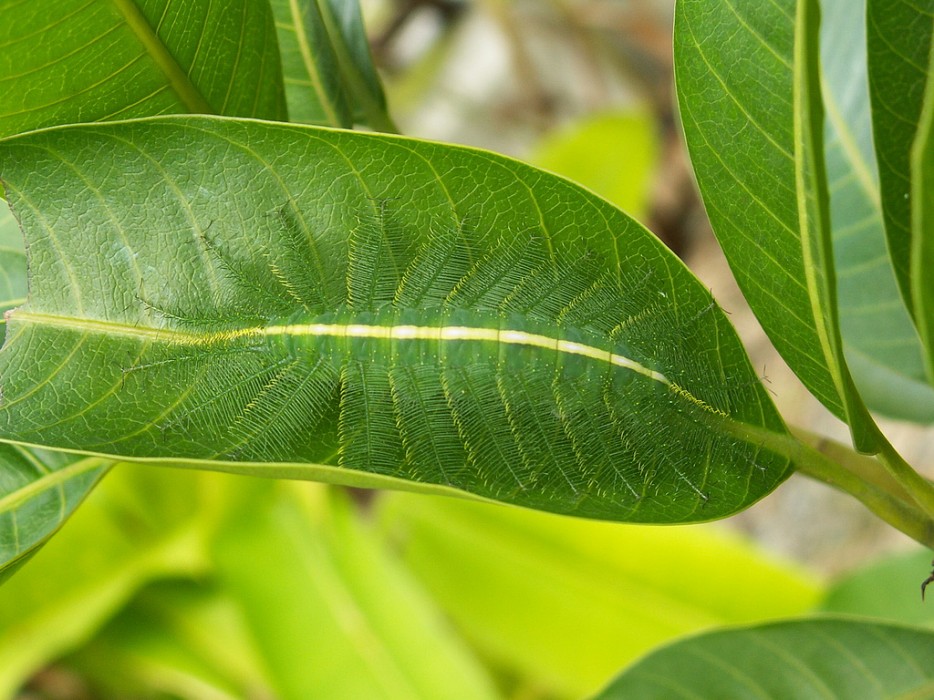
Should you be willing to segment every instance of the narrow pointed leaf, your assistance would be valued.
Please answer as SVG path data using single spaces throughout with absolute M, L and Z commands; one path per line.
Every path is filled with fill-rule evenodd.
M 912 153 L 911 170 L 912 215 L 911 274 L 912 294 L 919 331 L 925 346 L 925 360 L 929 378 L 934 379 L 934 52 L 931 52 L 924 104 Z
M 826 111 L 825 144 L 841 330 L 845 354 L 859 392 L 870 408 L 898 418 L 934 423 L 934 388 L 928 383 L 918 334 L 898 288 L 887 249 L 873 140 L 866 63 L 865 36 L 865 2 L 850 0 L 822 0 L 821 61 Z
M 9 315 L 6 346 L 0 352 L 0 436 L 6 440 L 136 459 L 197 460 L 206 467 L 352 483 L 463 492 L 526 506 L 593 517 L 643 521 L 707 520 L 737 511 L 769 492 L 788 474 L 788 460 L 759 447 L 748 430 L 785 431 L 723 313 L 688 270 L 647 231 L 607 203 L 567 181 L 490 153 L 382 136 L 215 118 L 169 117 L 123 124 L 78 126 L 25 135 L 0 144 L 0 177 L 26 231 L 32 274 L 29 302 Z
M 878 159 L 882 206 L 889 249 L 901 293 L 911 308 L 910 259 L 912 233 L 911 212 L 910 153 L 918 128 L 929 70 L 929 57 L 934 19 L 934 1 L 920 0 L 892 2 L 888 0 L 867 0 L 867 45 L 869 82 L 872 106 L 873 134 Z
M 5 580 L 57 531 L 110 467 L 108 460 L 57 453 L 3 443 L 0 447 L 0 583 Z
M 382 131 L 393 131 L 394 127 L 388 114 L 386 100 L 381 81 L 374 64 L 358 0 L 317 0 L 331 35 L 344 81 L 352 96 L 356 120 Z
M 934 632 L 922 629 L 850 620 L 818 619 L 778 623 L 741 629 L 719 631 L 684 640 L 655 652 L 622 673 L 594 700 L 637 700 L 645 698 L 754 698 L 779 700 L 786 698 L 858 698 L 869 700 L 930 697 L 934 689 Z
M 118 119 L 178 112 L 211 113 L 285 119 L 285 102 L 272 13 L 264 0 L 237 0 L 230 2 L 155 0 L 42 0 L 4 4 L 0 33 L 0 137 L 50 125 Z
M 302 700 L 306 698 L 392 698 L 470 700 L 492 700 L 498 696 L 489 677 L 458 638 L 443 623 L 426 596 L 355 515 L 344 495 L 297 489 L 294 484 L 276 484 L 271 499 L 254 499 L 245 514 L 223 532 L 216 549 L 220 582 L 238 604 L 277 695 L 284 700 Z
M 786 0 L 754 6 L 704 0 L 681 0 L 676 8 L 675 55 L 679 101 L 688 146 L 709 217 L 739 285 L 774 345 L 806 386 L 833 413 L 849 423 L 858 448 L 873 452 L 876 430 L 854 387 L 844 360 L 836 314 L 835 283 L 829 226 L 829 204 L 824 177 L 823 126 L 818 65 L 818 9 L 815 0 Z
M 405 562 L 461 631 L 496 665 L 542 689 L 562 697 L 585 697 L 603 686 L 622 665 L 675 637 L 715 626 L 753 622 L 809 612 L 818 596 L 818 586 L 803 573 L 777 563 L 713 524 L 667 528 L 568 519 L 548 514 L 452 499 L 423 497 L 400 493 L 380 497 L 376 511 L 387 537 L 396 544 Z
M 291 121 L 330 126 L 349 127 L 355 123 L 367 124 L 378 130 L 393 130 L 380 80 L 374 67 L 358 3 L 354 0 L 272 0 L 282 57 L 283 71 Z
M 350 127 L 353 123 L 352 109 L 339 71 L 337 58 L 316 0 L 270 0 L 275 17 L 278 40 L 281 51 L 282 68 L 290 119 L 295 122 L 341 127 Z

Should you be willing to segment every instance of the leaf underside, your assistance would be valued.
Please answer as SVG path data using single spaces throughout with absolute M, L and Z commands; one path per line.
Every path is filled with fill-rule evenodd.
M 833 413 L 848 423 L 858 450 L 877 452 L 878 431 L 855 388 L 845 361 L 836 308 L 836 288 L 829 227 L 828 195 L 824 178 L 823 128 L 818 59 L 818 9 L 815 0 L 780 0 L 755 9 L 731 2 L 709 3 L 702 0 L 679 0 L 675 30 L 675 58 L 680 109 L 692 161 L 711 223 L 745 297 L 778 351 L 809 390 Z
M 753 309 L 771 307 L 773 314 L 757 314 L 782 354 L 804 382 L 826 405 L 840 415 L 843 410 L 827 372 L 808 313 L 809 304 L 797 227 L 793 149 L 791 88 L 792 84 L 793 8 L 788 1 L 750 17 L 738 18 L 729 4 L 714 5 L 696 1 L 679 3 L 675 35 L 679 101 L 684 128 L 708 214 L 739 284 Z M 728 66 L 736 67 L 740 50 L 748 58 L 742 65 L 754 70 L 757 66 L 763 81 L 781 83 L 783 99 L 761 100 L 762 87 L 752 79 L 742 83 L 739 71 L 727 71 Z M 741 39 L 724 44 L 718 39 L 721 26 L 727 22 L 742 27 Z M 768 44 L 757 25 L 771 27 Z M 735 84 L 724 82 L 735 76 Z
M 934 632 L 922 629 L 833 618 L 783 622 L 742 629 L 717 631 L 678 642 L 655 652 L 622 673 L 595 700 L 646 698 L 805 698 L 818 697 L 883 699 L 931 697 L 934 687 Z
M 35 549 L 56 532 L 110 467 L 104 459 L 36 450 L 9 444 L 0 444 L 0 583 L 10 575 L 33 554 Z
M 901 293 L 911 309 L 910 257 L 911 253 L 911 208 L 910 157 L 912 145 L 918 131 L 928 73 L 930 52 L 934 27 L 934 1 L 890 2 L 883 0 L 867 0 L 867 43 L 869 87 L 872 105 L 873 136 L 878 157 L 881 197 L 888 247 Z
M 235 0 L 221 4 L 203 0 L 176 2 L 169 0 L 64 0 L 4 4 L 0 24 L 0 136 L 66 123 L 120 119 L 164 113 L 213 112 L 247 117 L 286 118 L 285 99 L 272 14 L 265 1 Z M 51 455 L 26 447 L 0 453 L 0 577 L 8 574 L 54 533 L 106 470 L 105 461 Z M 21 305 L 26 297 L 26 260 L 21 233 L 5 202 L 0 201 L 0 313 Z M 6 323 L 0 316 L 0 337 L 6 333 Z
M 333 45 L 330 41 L 316 0 L 270 0 L 275 19 L 290 119 L 294 122 L 340 127 L 349 127 L 354 123 L 349 98 L 343 83 Z
M 272 13 L 267 3 L 254 0 L 231 0 L 222 4 L 206 0 L 59 0 L 55 1 L 5 3 L 0 30 L 0 136 L 68 123 L 113 120 L 178 112 L 211 113 L 284 120 L 287 114 Z
M 0 174 L 30 242 L 30 301 L 9 316 L 7 342 L 0 354 L 0 432 L 4 439 L 123 457 L 168 460 L 199 459 L 252 465 L 257 474 L 283 464 L 322 465 L 332 478 L 367 473 L 450 487 L 497 500 L 577 515 L 641 521 L 704 520 L 732 513 L 772 490 L 789 472 L 786 460 L 737 437 L 745 425 L 784 430 L 724 315 L 690 273 L 652 236 L 613 207 L 563 180 L 489 153 L 393 138 L 224 119 L 162 118 L 118 125 L 68 128 L 13 139 L 0 147 Z M 86 193 L 63 202 L 60 191 Z
M 915 326 L 900 294 L 887 247 L 875 153 L 873 149 L 872 115 L 867 77 L 865 1 L 824 0 L 821 43 L 821 62 L 826 110 L 826 150 L 840 322 L 847 360 L 862 397 L 870 408 L 894 417 L 922 422 L 934 422 L 934 391 L 925 374 L 923 354 Z

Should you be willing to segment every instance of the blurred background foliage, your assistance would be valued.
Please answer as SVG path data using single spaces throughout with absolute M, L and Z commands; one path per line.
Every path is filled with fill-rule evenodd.
M 916 586 L 930 556 L 864 513 L 857 504 L 818 485 L 794 478 L 764 502 L 723 524 L 653 528 L 585 521 L 509 508 L 410 494 L 357 492 L 321 486 L 118 464 L 56 537 L 3 586 L 0 596 L 0 696 L 26 699 L 159 698 L 191 699 L 436 698 L 543 700 L 584 697 L 599 690 L 618 670 L 660 643 L 716 626 L 781 618 L 825 610 L 934 626 L 934 607 L 921 608 Z M 788 421 L 835 436 L 844 430 L 813 401 L 774 354 L 743 302 L 709 233 L 693 187 L 672 105 L 671 0 L 364 0 L 364 13 L 394 121 L 408 135 L 479 146 L 515 156 L 578 181 L 635 215 L 685 259 L 729 312 Z M 934 457 L 930 432 L 892 423 L 889 432 L 909 461 L 924 465 Z

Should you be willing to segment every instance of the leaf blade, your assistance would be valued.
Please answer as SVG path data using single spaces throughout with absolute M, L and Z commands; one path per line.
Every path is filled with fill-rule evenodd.
M 395 133 L 397 130 L 389 114 L 382 84 L 374 64 L 359 2 L 346 2 L 342 0 L 318 0 L 322 14 L 332 39 L 342 75 L 353 100 L 357 119 L 380 131 Z
M 0 446 L 0 582 L 5 581 L 56 532 L 110 467 L 106 460 L 50 453 L 32 448 L 5 444 Z M 27 291 L 26 256 L 19 228 L 6 202 L 0 198 L 0 313 L 15 308 L 25 302 Z M 0 322 L 0 332 L 5 334 L 6 322 L 4 317 Z
M 110 462 L 97 458 L 54 454 L 3 443 L 0 447 L 0 469 L 2 473 L 2 485 L 0 489 L 0 582 L 5 581 L 57 531 L 109 469 Z
M 689 150 L 709 217 L 739 285 L 773 343 L 809 390 L 832 412 L 849 423 L 858 448 L 875 451 L 878 432 L 853 386 L 843 355 L 837 318 L 822 140 L 823 127 L 818 72 L 818 9 L 815 2 L 780 2 L 753 14 L 731 4 L 684 0 L 677 5 L 675 47 L 679 103 Z M 723 27 L 730 27 L 731 42 L 722 43 Z
M 272 484 L 275 499 L 252 499 L 245 517 L 224 530 L 215 549 L 220 583 L 238 604 L 252 640 L 279 696 L 286 698 L 327 697 L 494 698 L 498 696 L 489 677 L 460 640 L 447 629 L 418 586 L 381 545 L 355 513 L 345 495 L 337 491 L 311 490 L 292 484 Z M 308 649 L 328 649 L 320 665 L 304 664 Z M 261 558 L 269 565 L 260 569 L 249 564 Z M 425 663 L 425 649 L 431 649 L 431 663 Z
M 781 433 L 784 429 L 720 309 L 689 272 L 643 228 L 591 194 L 531 167 L 483 152 L 381 136 L 211 118 L 173 118 L 55 130 L 14 139 L 2 146 L 0 170 L 29 233 L 34 273 L 29 303 L 10 316 L 11 332 L 0 358 L 6 402 L 0 409 L 4 439 L 163 462 L 220 459 L 219 468 L 302 471 L 332 480 L 403 478 L 419 488 L 453 487 L 487 498 L 594 517 L 676 520 L 712 519 L 756 500 L 787 476 L 787 460 L 734 436 L 747 424 Z M 99 181 L 76 211 L 55 196 L 96 182 L 82 142 L 136 164 L 135 176 L 112 198 Z M 113 250 L 101 272 L 82 250 L 92 235 L 70 233 L 77 216 Z M 249 174 L 249 188 L 189 168 L 194 153 L 198 162 L 223 163 L 224 172 Z M 96 378 L 84 396 L 72 394 L 50 403 L 48 391 L 89 373 Z M 390 370 L 433 368 L 412 399 Z M 528 428 L 568 458 L 552 466 L 524 437 Z M 430 447 L 437 436 L 466 447 L 466 460 Z M 385 162 L 396 162 L 409 183 L 400 189 Z M 39 347 L 48 354 L 43 369 L 29 369 Z M 124 225 L 124 221 L 148 221 L 151 235 Z M 596 433 L 577 424 L 601 415 Z M 504 199 L 488 200 L 478 192 L 504 192 Z M 387 444 L 405 453 L 402 462 L 392 457 Z M 55 183 L 32 174 L 55 171 Z M 395 416 L 409 416 L 401 433 Z
M 318 125 L 351 128 L 355 123 L 368 125 L 377 130 L 392 132 L 396 131 L 388 112 L 382 85 L 373 63 L 358 2 L 325 0 L 273 0 L 272 4 L 282 56 L 287 98 L 292 121 Z
M 786 622 L 709 633 L 673 644 L 654 653 L 626 670 L 594 699 L 637 698 L 677 695 L 685 697 L 845 697 L 890 698 L 910 696 L 913 691 L 925 696 L 934 685 L 934 675 L 928 662 L 934 652 L 934 633 L 924 629 L 830 618 Z
M 909 309 L 913 308 L 910 274 L 911 224 L 910 179 L 910 150 L 918 129 L 928 72 L 934 5 L 927 0 L 919 3 L 891 3 L 867 0 L 867 46 L 870 96 L 872 105 L 873 135 L 878 160 L 882 204 L 888 247 L 900 291 Z
M 587 697 L 603 686 L 621 665 L 678 636 L 721 625 L 745 623 L 808 612 L 820 588 L 804 574 L 772 561 L 713 525 L 666 528 L 575 520 L 534 512 L 438 498 L 417 498 L 404 494 L 384 494 L 375 505 L 379 524 L 406 564 L 468 639 L 499 666 L 560 697 Z M 685 572 L 690 571 L 690 585 L 686 585 Z
M 68 1 L 61 3 L 19 3 L 4 8 L 4 21 L 0 26 L 0 83 L 5 91 L 0 113 L 0 136 L 62 123 L 99 120 L 192 110 L 284 119 L 285 101 L 271 12 L 263 1 L 242 0 L 224 5 L 200 2 Z M 26 296 L 27 266 L 21 231 L 6 202 L 0 199 L 0 313 L 22 305 Z M 39 468 L 34 484 L 23 480 L 22 458 L 45 467 L 63 468 L 68 475 L 76 464 L 89 462 L 73 456 L 63 459 L 42 454 L 32 447 L 14 448 L 5 446 L 0 478 L 5 478 L 0 497 L 11 505 L 43 483 Z M 47 511 L 49 521 L 43 524 L 34 519 L 25 547 L 4 547 L 0 570 L 9 573 L 55 532 L 63 521 L 60 512 Z M 64 488 L 86 495 L 95 482 L 78 476 Z M 15 531 L 4 525 L 0 538 L 13 541 Z M 68 504 L 67 515 L 80 500 L 76 492 Z M 4 518 L 13 518 L 22 504 L 4 512 Z M 99 459 L 101 473 L 107 469 L 106 460 Z M 0 334 L 6 332 L 6 318 L 2 318 Z
M 353 122 L 352 112 L 340 78 L 336 56 L 328 36 L 318 4 L 315 0 L 273 0 L 272 7 L 276 20 L 278 40 L 282 51 L 282 63 L 290 114 L 292 121 L 338 127 L 351 127 Z
M 0 84 L 4 85 L 4 102 L 0 112 L 0 137 L 63 123 L 117 119 L 189 111 L 282 119 L 286 116 L 284 95 L 271 13 L 265 3 L 248 0 L 222 6 L 206 2 L 141 2 L 122 0 L 115 2 L 70 0 L 60 3 L 18 3 L 5 10 L 5 20 L 0 31 L 0 45 L 5 46 L 0 63 Z
M 844 351 L 856 385 L 869 407 L 886 415 L 923 422 L 934 421 L 934 390 L 927 381 L 921 348 L 913 320 L 903 301 L 888 254 L 873 139 L 865 45 L 853 38 L 865 36 L 865 12 L 858 3 L 824 0 L 821 45 L 821 63 L 827 120 L 825 138 L 839 312 Z
M 28 567 L 6 583 L 0 602 L 0 692 L 10 696 L 33 673 L 58 656 L 76 647 L 127 601 L 146 582 L 159 577 L 183 575 L 203 575 L 208 565 L 205 547 L 211 509 L 201 495 L 224 481 L 215 475 L 193 474 L 172 474 L 124 464 L 92 492 L 88 502 L 67 521 L 61 533 L 36 554 Z
M 929 379 L 934 380 L 934 279 L 930 270 L 934 264 L 934 186 L 934 52 L 932 52 L 929 66 L 923 106 L 919 118 L 919 124 L 911 154 L 911 210 L 910 283 L 919 332 L 926 350 L 925 363 Z

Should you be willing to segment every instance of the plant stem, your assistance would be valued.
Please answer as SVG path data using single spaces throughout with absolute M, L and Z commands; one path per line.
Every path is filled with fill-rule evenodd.
M 887 468 L 876 457 L 859 453 L 849 446 L 821 435 L 796 426 L 791 426 L 790 430 L 794 436 L 852 473 L 902 501 L 910 502 L 914 500 L 912 494 L 899 480 L 895 479 Z
M 883 520 L 929 548 L 934 549 L 934 519 L 911 503 L 896 497 L 868 482 L 836 462 L 825 457 L 820 452 L 802 444 L 803 450 L 795 466 L 801 473 L 835 487 L 857 498 L 871 511 Z
M 913 499 L 930 517 L 934 517 L 934 484 L 916 471 L 901 456 L 883 436 L 879 442 L 880 451 L 878 458 L 892 476 L 906 489 Z
M 847 449 L 843 446 L 802 431 L 802 436 L 817 443 L 838 459 L 831 459 L 820 450 L 787 433 L 780 433 L 735 423 L 731 431 L 747 441 L 789 458 L 798 472 L 828 484 L 855 497 L 880 518 L 927 547 L 934 549 L 934 516 L 914 504 L 917 495 L 912 488 L 893 475 L 890 480 L 891 468 L 882 473 L 879 461 Z

